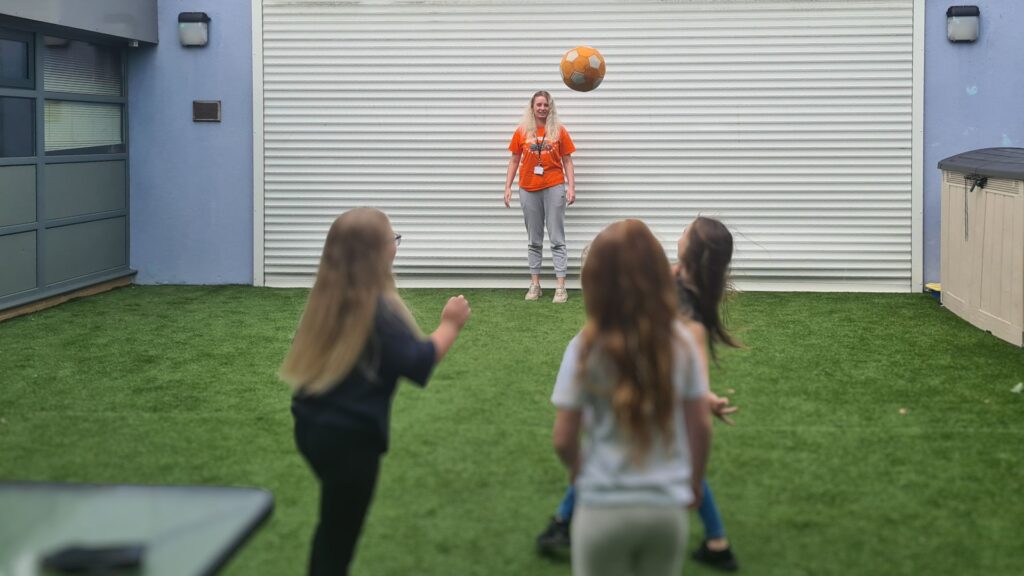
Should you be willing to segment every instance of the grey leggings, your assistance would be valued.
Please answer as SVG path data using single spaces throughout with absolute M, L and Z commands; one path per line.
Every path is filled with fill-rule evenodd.
M 528 235 L 528 262 L 531 275 L 539 275 L 541 271 L 544 230 L 546 225 L 550 243 L 556 278 L 565 278 L 567 268 L 567 252 L 565 244 L 564 223 L 566 207 L 566 195 L 564 183 L 541 190 L 532 192 L 519 189 L 519 196 Z
M 682 569 L 688 526 L 687 512 L 682 505 L 641 505 L 591 506 L 579 504 L 573 516 L 571 529 L 572 539 L 572 568 L 574 576 L 679 576 Z

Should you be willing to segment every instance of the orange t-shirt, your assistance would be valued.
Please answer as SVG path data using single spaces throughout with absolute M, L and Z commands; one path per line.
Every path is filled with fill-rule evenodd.
M 520 155 L 519 185 L 521 189 L 532 192 L 564 183 L 564 175 L 561 156 L 567 156 L 575 152 L 575 147 L 567 130 L 561 126 L 559 137 L 553 141 L 546 138 L 544 127 L 537 127 L 537 138 L 527 138 L 524 128 L 518 128 L 512 138 L 509 147 L 511 153 Z M 543 174 L 535 174 L 535 168 L 539 163 L 543 168 Z

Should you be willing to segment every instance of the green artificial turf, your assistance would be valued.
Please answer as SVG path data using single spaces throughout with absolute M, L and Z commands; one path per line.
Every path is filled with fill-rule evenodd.
M 710 480 L 744 574 L 755 575 L 1017 575 L 1024 564 L 1024 396 L 1009 391 L 1024 378 L 1024 352 L 962 322 L 926 295 L 745 293 L 732 300 L 728 315 L 746 349 L 726 352 L 712 375 L 713 388 L 742 407 L 735 428 L 717 424 Z M 316 517 L 317 485 L 293 445 L 288 390 L 274 377 L 305 302 L 306 291 L 231 287 L 158 287 L 124 288 L 0 324 L 0 479 L 84 482 L 236 485 L 268 487 L 277 499 L 272 518 L 227 566 L 231 575 L 302 574 Z M 474 316 L 425 391 L 402 385 L 394 405 L 392 442 L 353 570 L 355 575 L 568 575 L 568 564 L 536 557 L 532 542 L 561 498 L 566 477 L 551 449 L 550 389 L 566 343 L 582 324 L 582 298 L 573 291 L 568 305 L 523 301 L 521 291 L 469 290 Z M 449 290 L 410 290 L 402 293 L 426 331 L 432 330 Z M 696 514 L 691 515 L 691 548 L 702 533 Z M 687 563 L 688 574 L 709 574 L 705 568 Z

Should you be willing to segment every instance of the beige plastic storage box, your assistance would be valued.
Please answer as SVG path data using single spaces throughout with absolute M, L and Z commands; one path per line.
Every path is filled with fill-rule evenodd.
M 938 166 L 942 171 L 941 226 L 941 301 L 948 309 L 974 325 L 1018 346 L 1024 345 L 1024 148 L 990 148 L 963 153 L 940 161 Z

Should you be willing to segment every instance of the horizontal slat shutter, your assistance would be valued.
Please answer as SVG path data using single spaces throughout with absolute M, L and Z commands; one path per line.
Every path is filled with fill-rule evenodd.
M 395 267 L 402 286 L 523 286 L 526 275 L 526 234 L 518 205 L 507 211 L 501 202 L 510 135 L 535 89 L 553 92 L 560 115 L 576 143 L 577 204 L 569 208 L 566 223 L 572 283 L 583 246 L 606 224 L 624 217 L 642 218 L 661 237 L 670 256 L 682 227 L 698 213 L 719 217 L 729 225 L 738 241 L 733 274 L 739 287 L 754 289 L 910 290 L 912 262 L 911 180 L 913 0 L 826 2 L 299 2 L 264 0 L 262 17 L 263 177 L 263 273 L 269 286 L 311 285 L 327 228 L 336 215 L 354 206 L 373 205 L 385 211 L 404 238 Z M 608 73 L 594 93 L 575 93 L 562 86 L 557 68 L 562 53 L 578 43 L 594 46 L 606 57 Z M 546 247 L 545 275 L 552 275 Z

